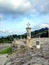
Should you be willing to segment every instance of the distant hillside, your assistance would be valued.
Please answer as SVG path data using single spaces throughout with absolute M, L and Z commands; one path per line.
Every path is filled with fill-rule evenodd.
M 0 38 L 0 43 L 11 43 L 14 39 L 14 38 L 18 39 L 23 38 L 21 39 L 26 38 L 27 38 L 27 34 L 26 33 L 22 35 L 12 35 L 5 37 Z M 42 37 L 48 37 L 48 28 L 41 28 L 43 29 L 32 31 L 31 34 L 32 38 L 39 37 L 39 36 Z
M 32 31 L 34 32 L 31 32 L 32 37 L 40 37 L 38 36 L 43 37 L 48 37 L 48 28 L 41 28 L 43 29 Z

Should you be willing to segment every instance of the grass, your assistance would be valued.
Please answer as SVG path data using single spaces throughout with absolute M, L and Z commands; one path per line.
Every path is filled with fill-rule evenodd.
M 0 50 L 0 54 L 12 54 L 12 49 L 10 47 L 5 49 L 1 51 Z

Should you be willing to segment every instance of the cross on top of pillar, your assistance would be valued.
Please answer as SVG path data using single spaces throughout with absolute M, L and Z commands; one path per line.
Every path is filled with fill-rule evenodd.
M 28 22 L 27 26 L 30 27 L 30 23 Z

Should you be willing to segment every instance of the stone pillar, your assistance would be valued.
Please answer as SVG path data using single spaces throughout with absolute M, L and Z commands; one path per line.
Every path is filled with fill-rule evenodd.
M 27 29 L 27 39 L 31 39 L 31 28 L 29 22 L 27 25 L 26 31 Z
M 29 22 L 27 25 L 26 31 L 27 29 L 27 46 L 29 47 L 33 46 L 31 44 L 31 28 Z

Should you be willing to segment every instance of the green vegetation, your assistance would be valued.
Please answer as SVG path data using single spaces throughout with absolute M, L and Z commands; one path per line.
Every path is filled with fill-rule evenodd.
M 48 28 L 43 28 L 39 30 L 35 30 L 34 32 L 31 32 L 31 36 L 34 38 L 35 37 L 40 37 L 38 36 L 43 37 L 48 37 Z
M 1 51 L 0 50 L 0 54 L 12 54 L 12 49 L 11 48 L 7 48 Z
M 5 37 L 0 38 L 0 43 L 10 43 L 15 39 L 13 38 L 18 39 L 23 38 L 21 39 L 26 38 L 27 38 L 27 34 L 26 33 L 22 35 L 12 35 Z M 32 31 L 31 34 L 32 38 L 36 37 L 40 37 L 38 36 L 43 37 L 48 37 L 48 28 L 41 28 L 43 29 Z

